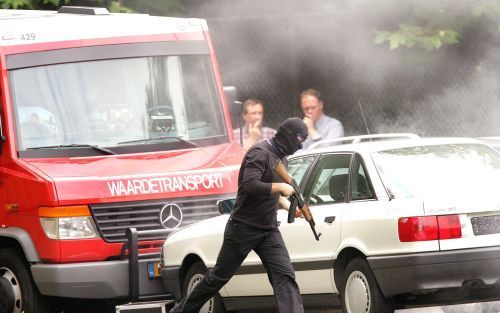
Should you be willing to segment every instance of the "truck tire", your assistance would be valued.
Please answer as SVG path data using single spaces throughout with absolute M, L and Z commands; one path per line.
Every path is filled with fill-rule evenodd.
M 195 262 L 189 269 L 184 280 L 183 285 L 183 295 L 184 297 L 190 293 L 196 285 L 196 284 L 202 280 L 207 270 L 202 262 Z M 224 313 L 225 309 L 220 296 L 218 293 L 213 297 L 198 311 L 201 313 Z
M 28 269 L 28 265 L 24 258 L 17 249 L 10 248 L 0 249 L 0 312 L 15 313 L 52 313 L 47 299 L 39 293 Z
M 368 264 L 363 258 L 354 258 L 348 263 L 342 276 L 341 291 L 341 301 L 344 312 L 349 313 L 394 313 L 394 306 L 384 297 Z

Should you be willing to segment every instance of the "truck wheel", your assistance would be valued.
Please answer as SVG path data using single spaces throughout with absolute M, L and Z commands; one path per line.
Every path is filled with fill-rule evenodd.
M 384 297 L 368 264 L 364 259 L 359 258 L 355 258 L 348 263 L 342 276 L 341 293 L 342 304 L 344 312 L 349 313 L 394 313 L 394 306 Z
M 186 275 L 183 285 L 183 295 L 184 297 L 190 293 L 196 285 L 198 283 L 202 280 L 207 270 L 202 262 L 197 262 L 191 266 Z M 206 302 L 204 306 L 200 309 L 199 313 L 224 313 L 225 311 L 221 298 L 219 294 L 218 294 Z
M 5 249 L 0 249 L 0 312 L 15 313 L 47 313 L 51 312 L 46 299 L 38 291 L 27 268 L 26 262 L 16 249 L 10 248 Z

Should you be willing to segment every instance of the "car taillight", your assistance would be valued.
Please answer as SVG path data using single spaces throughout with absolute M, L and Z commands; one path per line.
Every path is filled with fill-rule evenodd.
M 398 218 L 398 228 L 399 240 L 403 242 L 424 241 L 431 240 L 459 238 L 462 236 L 459 215 L 446 215 L 442 216 L 429 216 L 407 217 Z
M 438 216 L 439 239 L 444 239 L 461 238 L 462 234 L 460 220 L 458 215 L 446 215 L 442 216 Z
M 407 217 L 399 218 L 398 225 L 399 240 L 402 242 L 423 241 L 430 240 L 438 240 L 438 228 L 436 216 L 421 216 L 419 217 Z

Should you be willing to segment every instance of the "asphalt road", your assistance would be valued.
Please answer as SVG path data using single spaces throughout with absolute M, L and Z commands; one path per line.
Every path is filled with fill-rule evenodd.
M 495 302 L 490 302 L 478 303 L 464 304 L 444 306 L 440 306 L 419 308 L 400 310 L 395 311 L 398 313 L 500 313 L 500 301 Z M 305 313 L 342 313 L 342 310 L 306 310 Z M 243 311 L 238 312 L 240 313 L 276 313 L 276 311 L 250 310 Z M 99 313 L 101 312 L 89 311 L 79 311 L 85 313 Z
M 473 303 L 469 304 L 465 304 L 442 306 L 429 307 L 399 310 L 395 311 L 398 313 L 500 313 L 500 300 L 495 302 Z M 306 313 L 342 313 L 342 310 L 306 310 Z M 245 311 L 239 313 L 274 313 L 276 312 L 270 311 Z
M 398 313 L 500 313 L 500 302 L 486 302 L 482 303 L 461 304 L 457 305 L 440 306 L 419 308 L 400 310 L 395 311 Z M 306 313 L 342 313 L 342 310 L 328 310 L 324 311 L 318 310 L 313 310 L 309 311 L 306 311 Z M 253 313 L 252 311 L 247 313 Z

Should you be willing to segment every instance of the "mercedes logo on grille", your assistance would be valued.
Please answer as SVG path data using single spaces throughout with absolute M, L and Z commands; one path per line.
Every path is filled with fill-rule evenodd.
M 172 203 L 170 203 L 165 205 L 161 208 L 159 219 L 162 226 L 166 229 L 174 229 L 180 226 L 181 224 L 183 215 L 179 205 Z

